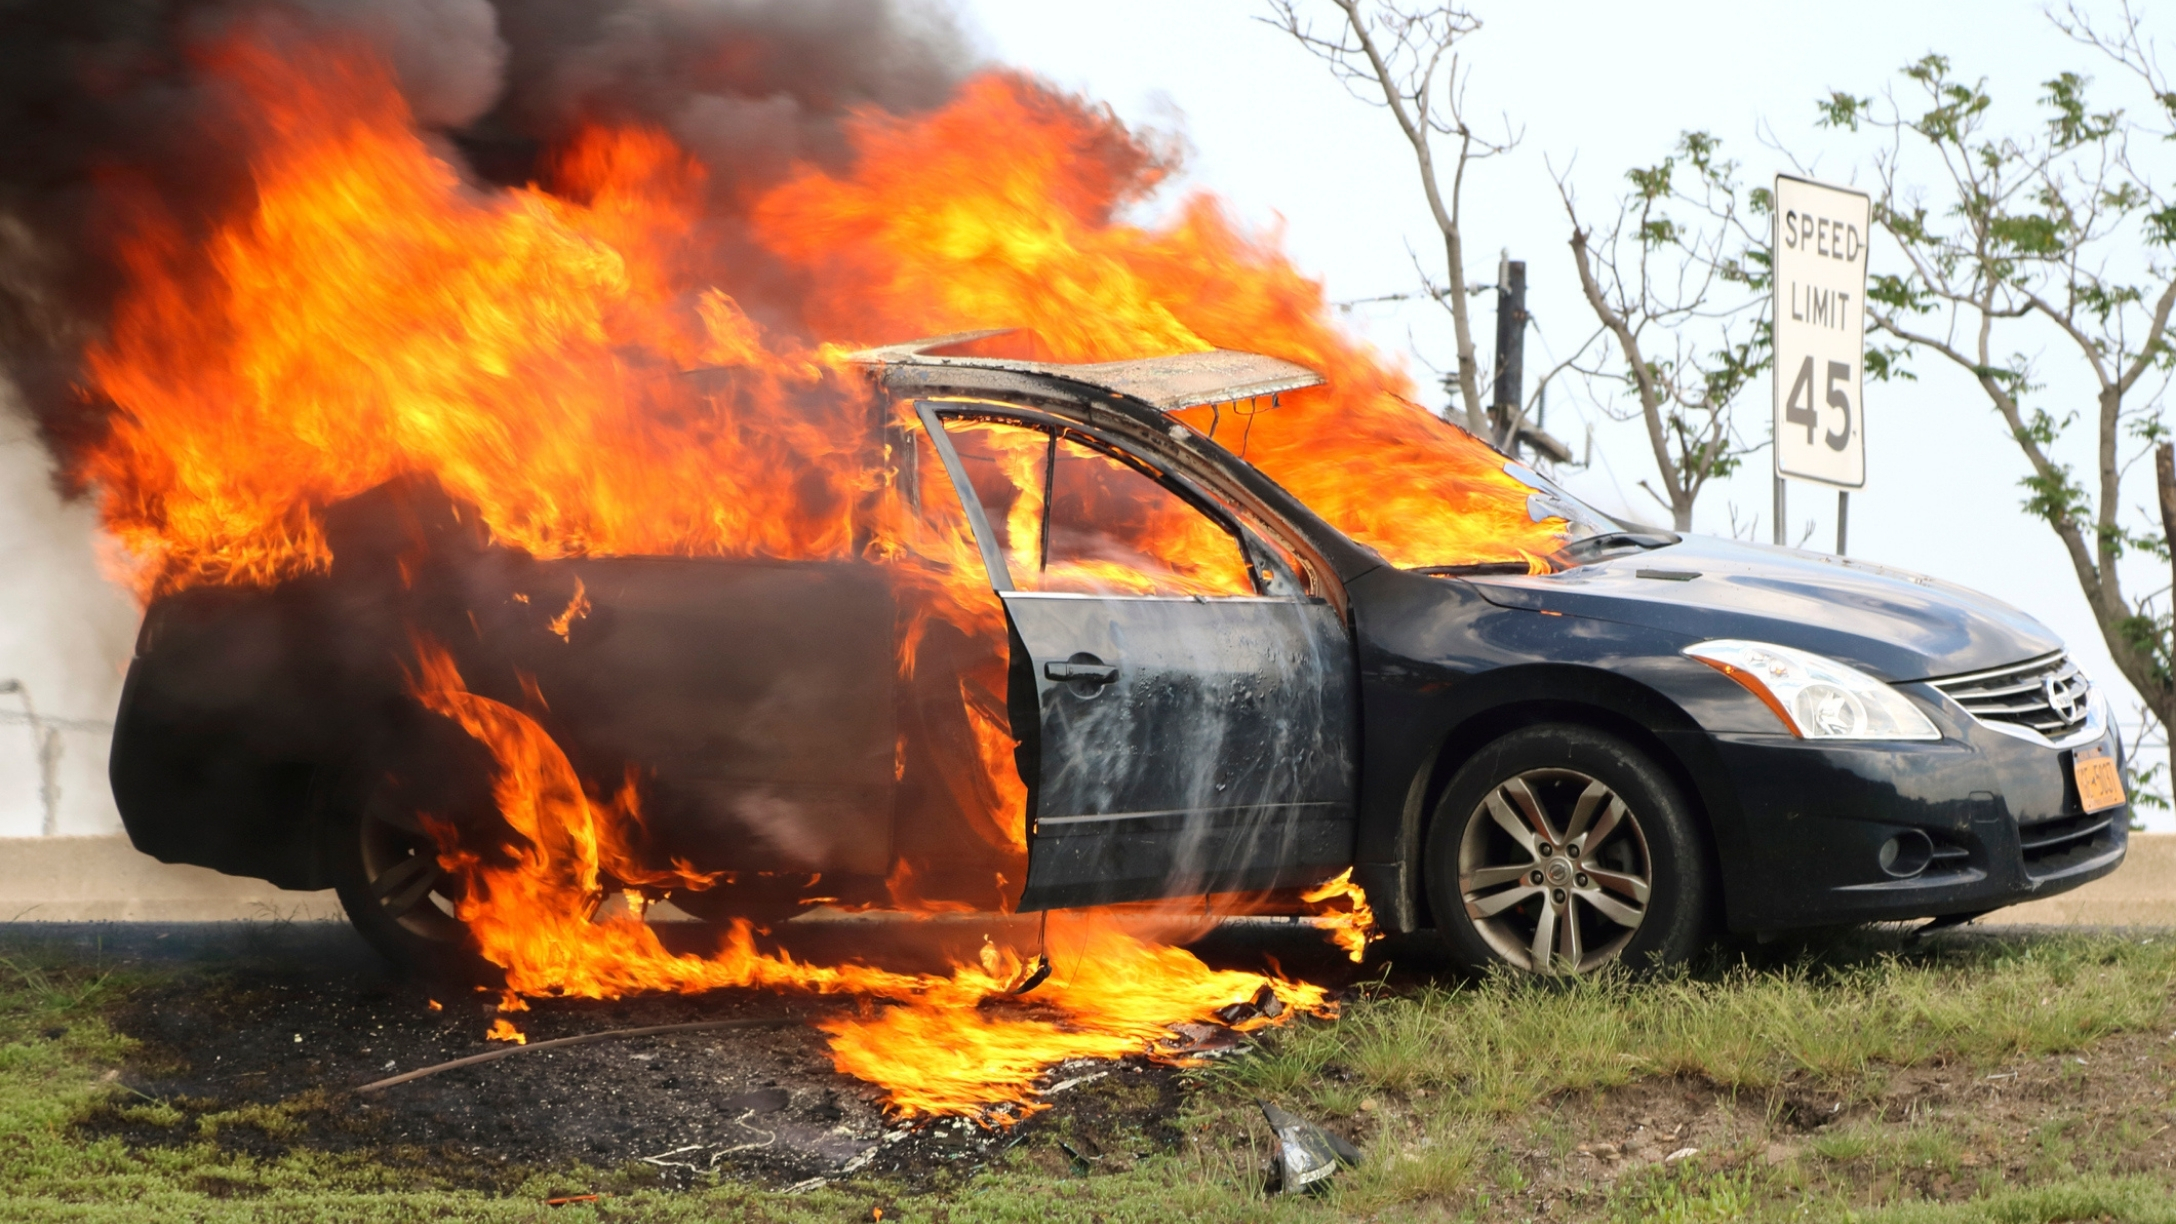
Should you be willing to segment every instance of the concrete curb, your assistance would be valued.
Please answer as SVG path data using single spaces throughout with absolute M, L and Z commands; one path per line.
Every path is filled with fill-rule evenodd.
M 285 891 L 260 881 L 228 876 L 202 868 L 161 863 L 136 851 L 124 836 L 0 839 L 0 922 L 131 922 L 340 921 L 345 919 L 334 893 Z M 2061 896 L 1999 910 L 1989 918 L 2005 925 L 2176 926 L 2176 834 L 2134 834 L 2126 863 L 2113 875 Z

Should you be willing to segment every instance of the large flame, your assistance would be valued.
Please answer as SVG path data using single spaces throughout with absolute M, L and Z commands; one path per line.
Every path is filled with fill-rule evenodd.
M 1163 164 L 1108 114 L 1003 72 L 978 77 L 929 115 L 856 117 L 844 170 L 804 168 L 752 199 L 719 200 L 700 161 L 655 129 L 593 126 L 551 157 L 546 182 L 512 190 L 479 187 L 411 117 L 386 66 L 352 47 L 278 45 L 240 33 L 201 64 L 235 91 L 227 138 L 249 149 L 253 191 L 201 238 L 121 178 L 107 185 L 130 225 L 122 247 L 129 279 L 106 336 L 87 353 L 89 390 L 116 405 L 110 433 L 78 461 L 145 597 L 196 584 L 267 584 L 329 565 L 321 510 L 393 478 L 424 471 L 478 510 L 495 540 L 540 557 L 659 554 L 841 560 L 854 554 L 857 505 L 876 519 L 862 552 L 928 589 L 916 617 L 944 617 L 1003 659 L 1004 625 L 963 525 L 901 514 L 857 440 L 867 419 L 866 386 L 835 362 L 846 348 L 966 329 L 1019 326 L 1053 360 L 1104 360 L 1222 347 L 1268 352 L 1325 373 L 1327 387 L 1183 418 L 1256 464 L 1341 528 L 1399 565 L 1531 560 L 1557 547 L 1561 522 L 1536 522 L 1499 455 L 1408 402 L 1405 376 L 1331 324 L 1319 286 L 1201 195 L 1159 225 L 1122 219 L 1161 179 Z M 1150 1050 L 1169 1026 L 1255 996 L 1265 978 L 1220 972 L 1096 915 L 1053 916 L 1047 940 L 1059 970 L 1026 1007 L 998 1003 L 1023 966 L 1009 947 L 943 977 L 804 963 L 762 949 L 744 924 L 711 957 L 669 953 L 637 915 L 595 918 L 602 880 L 695 885 L 689 869 L 641 864 L 627 847 L 640 815 L 633 785 L 581 778 L 533 718 L 467 691 L 448 656 L 422 647 L 412 692 L 491 749 L 507 844 L 474 848 L 440 827 L 446 864 L 468 882 L 462 917 L 516 994 L 591 996 L 749 986 L 881 996 L 899 1003 L 827 1025 L 840 1068 L 884 1084 L 905 1111 L 958 1112 L 1028 1097 L 1033 1076 L 1059 1058 Z M 980 775 L 963 783 L 991 844 L 1022 848 L 1025 789 L 1013 771 L 1000 665 L 960 675 Z M 1340 884 L 1348 949 L 1359 954 L 1365 899 Z M 1124 585 L 1125 568 L 1086 566 L 1051 582 Z M 1322 1009 L 1319 988 L 1268 981 L 1291 1008 Z M 684 370 L 732 368 L 731 390 L 704 389 Z M 898 864 L 894 899 L 915 905 L 915 863 Z M 901 672 L 912 673 L 923 620 L 902 634 Z M 578 593 L 554 631 L 587 611 Z
M 607 998 L 648 989 L 692 993 L 727 987 L 758 987 L 883 997 L 891 1004 L 871 1015 L 824 1020 L 838 1069 L 884 1086 L 900 1113 L 983 1114 L 996 1102 L 1016 1105 L 1011 1120 L 1040 1108 L 1033 1083 L 1046 1067 L 1068 1058 L 1157 1054 L 1175 1022 L 1217 1020 L 1218 1009 L 1249 1002 L 1266 988 L 1285 1006 L 1324 1015 L 1335 1010 L 1320 987 L 1241 972 L 1211 970 L 1185 950 L 1152 944 L 1120 927 L 1112 913 L 1063 913 L 1048 923 L 1043 942 L 1057 969 L 1029 1003 L 1012 1002 L 1007 992 L 1028 967 L 1019 951 L 994 944 L 947 976 L 903 973 L 860 965 L 820 966 L 758 948 L 754 928 L 737 920 L 714 954 L 672 953 L 637 911 L 599 916 L 602 873 L 629 878 L 617 835 L 640 821 L 630 789 L 602 801 L 585 793 L 565 755 L 533 719 L 509 706 L 468 692 L 449 654 L 425 641 L 410 691 L 429 709 L 455 721 L 494 755 L 494 800 L 516 836 L 489 858 L 463 846 L 458 830 L 434 825 L 444 864 L 464 881 L 459 913 L 488 959 L 505 968 L 513 1008 L 522 994 Z M 518 1028 L 501 1015 L 488 1034 L 495 1040 L 523 1040 Z M 1238 1028 L 1260 1027 L 1268 1018 L 1249 1017 Z
M 823 341 L 857 345 L 994 325 L 1026 327 L 1056 360 L 1105 360 L 1226 346 L 1266 352 L 1326 373 L 1327 387 L 1281 396 L 1279 409 L 1220 421 L 1218 435 L 1340 527 L 1401 565 L 1513 560 L 1554 550 L 1560 523 L 1535 521 L 1498 455 L 1409 403 L 1404 376 L 1331 325 L 1318 286 L 1198 196 L 1160 229 L 1124 224 L 1113 214 L 1155 182 L 1156 165 L 1108 116 L 1001 73 L 974 80 L 942 111 L 908 120 L 870 113 L 853 124 L 854 170 L 843 178 L 811 169 L 762 196 L 743 220 L 768 257 L 761 269 L 741 268 L 705 240 L 705 169 L 656 130 L 592 128 L 554 160 L 552 189 L 479 190 L 416 129 L 385 67 L 356 52 L 274 50 L 244 38 L 225 44 L 214 66 L 244 94 L 236 117 L 254 148 L 254 204 L 193 245 L 146 200 L 131 200 L 130 281 L 107 338 L 88 355 L 93 386 L 122 410 L 78 472 L 102 488 L 106 524 L 142 563 L 146 590 L 200 582 L 263 582 L 327 563 L 315 510 L 409 471 L 432 471 L 454 496 L 478 504 L 496 537 L 542 556 L 649 553 L 838 558 L 851 549 L 850 503 L 872 478 L 849 447 L 859 400 L 825 369 Z M 777 326 L 763 328 L 739 305 L 740 282 L 779 264 L 800 282 L 789 304 L 751 283 Z M 698 396 L 677 373 L 703 365 L 732 365 L 744 375 L 733 397 Z

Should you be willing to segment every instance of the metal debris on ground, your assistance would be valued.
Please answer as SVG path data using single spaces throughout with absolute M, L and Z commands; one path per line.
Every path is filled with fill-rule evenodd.
M 1170 1026 L 1169 1044 L 1154 1052 L 1157 1060 L 1184 1064 L 1184 1060 L 1213 1057 L 1229 1054 L 1241 1048 L 1239 1034 L 1224 1025 L 1188 1022 Z
M 1362 1160 L 1359 1151 L 1341 1137 L 1263 1100 L 1257 1101 L 1277 1139 L 1275 1163 L 1278 1193 L 1294 1193 L 1329 1177 L 1341 1166 L 1356 1166 Z
M 698 1172 L 703 1167 L 689 1160 L 673 1159 L 691 1153 L 706 1151 L 704 1145 L 694 1144 L 651 1156 L 644 1156 L 639 1158 L 642 1162 L 661 1167 L 679 1167 Z
M 747 1137 L 741 1141 L 691 1144 L 638 1159 L 659 1168 L 682 1168 L 696 1173 L 716 1171 L 722 1158 L 739 1153 L 778 1146 L 786 1150 L 816 1155 L 832 1162 L 840 1172 L 851 1173 L 867 1165 L 881 1146 L 841 1125 L 821 1133 L 787 1122 L 773 1122 L 768 1128 L 757 1125 L 750 1119 L 786 1110 L 793 1096 L 785 1089 L 769 1088 L 734 1095 L 718 1103 L 718 1114 L 731 1116 L 731 1124 Z
M 1226 1024 L 1235 1026 L 1257 1017 L 1273 1019 L 1282 1015 L 1285 1009 L 1283 1002 L 1269 984 L 1264 984 L 1251 1000 L 1232 1003 L 1216 1010 L 1215 1015 Z
M 1085 1154 L 1071 1143 L 1061 1139 L 1058 1146 L 1070 1159 L 1072 1172 L 1077 1176 L 1086 1176 L 1091 1172 L 1092 1162 L 1101 1160 L 1101 1155 L 1092 1157 Z
M 870 1163 L 879 1150 L 879 1145 L 872 1144 L 840 1166 L 838 1171 L 842 1174 L 848 1174 L 856 1172 Z

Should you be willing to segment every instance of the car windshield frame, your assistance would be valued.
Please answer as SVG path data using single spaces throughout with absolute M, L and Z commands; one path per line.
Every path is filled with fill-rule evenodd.
M 1529 465 L 1507 456 L 1502 467 L 1505 474 L 1532 490 L 1526 500 L 1526 512 L 1536 524 L 1555 517 L 1567 524 L 1562 544 L 1540 558 L 1550 568 L 1537 570 L 1532 561 L 1523 558 L 1444 565 L 1403 566 L 1408 572 L 1445 577 L 1512 574 L 1543 576 L 1576 568 L 1613 556 L 1676 544 L 1683 538 L 1677 533 L 1613 516 L 1593 507 Z

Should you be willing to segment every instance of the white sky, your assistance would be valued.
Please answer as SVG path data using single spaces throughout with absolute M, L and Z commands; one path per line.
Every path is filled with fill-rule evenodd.
M 1513 154 L 1485 164 L 1470 178 L 1466 199 L 1470 280 L 1492 283 L 1500 249 L 1528 262 L 1529 305 L 1542 335 L 1528 338 L 1528 382 L 1592 329 L 1566 244 L 1571 234 L 1546 164 L 1568 167 L 1587 224 L 1606 219 L 1627 168 L 1657 162 L 1687 129 L 1711 131 L 1756 183 L 1790 167 L 1763 133 L 1833 182 L 1868 179 L 1873 142 L 1815 129 L 1814 102 L 1834 87 L 1865 96 L 1885 90 L 1903 64 L 1940 51 L 1967 80 L 1984 74 L 2012 131 L 2030 126 L 2039 83 L 2068 67 L 2116 86 L 2117 74 L 2053 29 L 2036 2 L 1906 3 L 1838 0 L 1825 4 L 1529 0 L 1479 6 L 1486 27 L 1468 43 L 1470 116 L 1507 116 L 1524 138 Z M 1286 35 L 1257 21 L 1265 0 L 970 0 L 964 5 L 990 56 L 1107 103 L 1129 122 L 1182 127 L 1194 152 L 1181 188 L 1210 189 L 1259 226 L 1282 225 L 1290 255 L 1339 302 L 1414 288 L 1409 248 L 1440 270 L 1440 241 L 1427 215 L 1409 149 L 1386 112 L 1358 103 Z M 1850 553 L 1977 587 L 2030 612 L 2061 634 L 2095 680 L 2116 686 L 2120 707 L 2136 701 L 2115 671 L 2055 535 L 2019 509 L 2023 460 L 1976 386 L 1958 371 L 1920 359 L 1918 382 L 1867 383 L 1868 487 L 1850 503 Z M 1668 514 L 1636 487 L 1654 469 L 1643 434 L 1611 422 L 1552 387 L 1549 429 L 1577 445 L 1585 431 L 1567 412 L 1597 423 L 1594 467 L 1565 481 L 1604 508 L 1667 524 Z M 1383 350 L 1451 365 L 1449 328 L 1438 306 L 1424 304 L 1358 307 L 1348 317 Z M 1729 535 L 1732 509 L 1768 539 L 1770 461 L 1763 450 L 1734 481 L 1702 494 L 1695 530 Z M 1817 523 L 1810 547 L 1834 547 L 1835 494 L 1794 484 L 1790 517 L 1794 542 L 1809 517 Z M 1746 397 L 1739 427 L 1750 439 L 1766 438 L 1769 389 L 1763 384 Z M 1493 299 L 1480 298 L 1473 318 L 1478 345 L 1493 346 Z M 2169 576 L 2152 563 L 2126 574 L 2131 586 L 2165 587 Z M 2067 449 L 2088 472 L 2091 440 L 2081 432 Z M 2055 381 L 2046 406 L 2092 408 L 2085 395 L 2062 401 Z M 2065 355 L 2051 338 L 2039 350 L 2051 374 Z M 2150 460 L 2132 501 L 2151 504 Z M 1339 14 L 1326 0 L 1316 1 L 1325 22 Z

